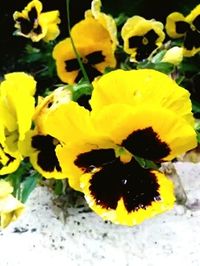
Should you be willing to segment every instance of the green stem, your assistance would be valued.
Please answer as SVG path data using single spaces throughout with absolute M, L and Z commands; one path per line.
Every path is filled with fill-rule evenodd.
M 69 9 L 70 0 L 66 0 L 67 8 L 67 17 L 68 29 L 69 35 L 73 49 L 75 53 L 83 75 L 84 79 L 90 84 L 90 81 L 86 72 L 84 66 L 82 62 L 79 54 L 75 46 L 71 33 L 70 15 L 70 7 Z

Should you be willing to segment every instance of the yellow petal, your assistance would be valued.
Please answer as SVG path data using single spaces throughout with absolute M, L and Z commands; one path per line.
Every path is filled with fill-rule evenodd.
M 185 34 L 185 32 L 181 33 L 177 32 L 176 22 L 177 23 L 185 23 L 186 21 L 185 17 L 181 13 L 177 12 L 174 12 L 169 15 L 168 16 L 166 20 L 166 24 L 165 26 L 167 34 L 172 38 L 180 38 L 184 36 Z
M 181 47 L 176 46 L 171 48 L 165 53 L 165 54 L 161 61 L 163 62 L 167 62 L 175 65 L 179 65 L 182 62 L 183 58 L 183 48 Z
M 46 27 L 47 29 L 45 36 L 43 38 L 44 41 L 48 42 L 55 39 L 59 34 L 60 32 L 58 25 L 61 22 L 59 16 L 59 11 L 57 10 L 54 11 L 46 12 L 40 14 L 39 19 L 39 25 L 42 27 Z
M 4 180 L 5 179 L 0 179 L 0 198 L 1 198 L 5 197 L 13 192 L 13 188 L 10 183 Z

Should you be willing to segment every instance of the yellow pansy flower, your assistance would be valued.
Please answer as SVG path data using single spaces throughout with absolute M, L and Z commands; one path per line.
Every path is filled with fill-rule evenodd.
M 188 92 L 179 86 L 166 75 L 154 70 L 141 70 L 127 71 L 117 70 L 103 76 L 93 82 L 94 88 L 91 100 L 92 111 L 90 112 L 73 101 L 53 109 L 46 117 L 45 128 L 49 135 L 59 140 L 60 144 L 56 148 L 56 152 L 61 168 L 68 178 L 70 186 L 83 192 L 90 207 L 100 216 L 113 222 L 128 225 L 135 225 L 155 215 L 172 208 L 175 200 L 172 182 L 160 172 L 156 170 L 144 169 L 138 164 L 135 158 L 139 157 L 156 162 L 172 160 L 176 156 L 193 148 L 197 145 L 196 135 L 191 110 L 191 104 Z M 176 105 L 182 99 L 182 109 L 178 110 Z M 160 89 L 159 93 L 154 91 Z M 170 90 L 165 90 L 165 86 Z
M 42 12 L 43 7 L 41 2 L 38 0 L 33 0 L 26 6 L 22 12 L 20 12 L 16 11 L 13 15 L 13 17 L 15 21 L 15 26 L 17 29 L 16 34 L 24 37 L 29 38 L 34 42 L 38 42 L 42 39 L 47 42 L 53 40 L 59 35 L 60 31 L 58 25 L 60 22 L 59 16 L 59 12 L 58 10 L 46 12 Z
M 78 52 L 88 76 L 90 80 L 93 80 L 96 76 L 101 75 L 104 71 L 106 67 L 115 67 L 116 63 L 112 46 L 112 42 L 109 34 L 107 30 L 96 20 L 92 18 L 87 18 L 78 23 L 72 28 L 71 33 L 75 46 Z M 76 55 L 72 46 L 71 39 L 67 38 L 59 43 L 54 47 L 53 56 L 56 61 L 57 73 L 60 79 L 64 82 L 71 84 L 78 82 L 82 78 L 82 74 L 80 68 Z
M 10 223 L 16 220 L 23 212 L 25 208 L 24 204 L 23 204 L 14 197 L 11 193 L 13 192 L 13 188 L 10 184 L 10 183 L 2 179 L 0 181 L 0 227 L 3 228 L 7 227 Z
M 138 16 L 134 16 L 130 18 L 129 18 L 123 26 L 122 29 L 121 33 L 124 43 L 124 50 L 126 53 L 131 55 L 131 60 L 134 61 L 141 61 L 148 58 L 155 50 L 161 46 L 165 38 L 165 35 L 163 31 L 163 24 L 160 22 L 153 20 L 146 20 L 145 18 Z
M 34 113 L 35 105 L 34 95 L 36 88 L 36 83 L 34 79 L 29 75 L 25 73 L 21 72 L 13 72 L 5 75 L 5 80 L 1 82 L 0 87 L 0 122 L 1 126 L 0 139 L 0 174 L 2 175 L 10 173 L 15 171 L 18 167 L 22 159 L 21 153 L 19 149 L 19 144 L 24 141 L 26 133 L 30 130 L 32 123 L 32 117 Z
M 172 38 L 179 38 L 183 37 L 184 39 L 183 50 L 183 54 L 185 57 L 189 57 L 193 56 L 200 51 L 200 5 L 197 5 L 186 17 L 181 14 L 182 13 L 174 12 L 170 14 L 169 15 L 166 20 L 166 31 L 168 35 Z

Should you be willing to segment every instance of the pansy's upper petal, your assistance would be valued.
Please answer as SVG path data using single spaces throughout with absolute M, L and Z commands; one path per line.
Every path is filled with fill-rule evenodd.
M 187 90 L 179 86 L 168 76 L 158 71 L 147 69 L 141 70 L 130 70 L 132 71 L 116 70 L 104 75 L 100 78 L 95 80 L 93 83 L 94 88 L 90 102 L 93 111 L 99 111 L 106 105 L 117 103 L 127 104 L 133 106 L 139 106 L 144 103 L 149 104 L 153 103 L 157 104 L 174 112 L 188 121 L 192 125 L 194 125 L 194 121 L 191 110 L 191 105 L 190 96 Z
M 147 219 L 172 208 L 174 204 L 175 200 L 173 192 L 173 185 L 171 181 L 161 173 L 157 171 L 150 171 L 142 168 L 133 161 L 125 164 L 117 160 L 93 172 L 82 175 L 81 180 L 81 187 L 85 195 L 85 197 L 90 207 L 105 220 L 109 220 L 114 223 L 132 226 L 140 223 Z
M 132 16 L 134 17 L 128 19 L 122 28 L 121 34 L 124 41 L 124 48 L 125 52 L 131 55 L 132 60 L 137 61 L 139 61 L 146 58 L 156 49 L 161 46 L 163 41 L 164 41 L 165 35 L 163 31 L 163 27 L 162 23 L 154 20 L 147 20 L 142 17 L 138 16 Z
M 76 102 L 69 102 L 69 103 L 58 106 L 58 108 L 52 109 L 48 114 L 46 118 L 46 123 L 44 127 L 45 132 L 64 143 L 80 141 L 88 141 L 99 134 L 95 131 L 90 118 L 90 112 L 83 107 L 79 106 Z
M 167 34 L 172 38 L 180 38 L 184 36 L 189 28 L 190 28 L 190 26 L 186 20 L 186 18 L 181 13 L 177 12 L 174 12 L 169 15 L 168 16 L 166 20 L 166 24 L 165 26 Z
M 197 145 L 196 134 L 193 126 L 190 125 L 185 119 L 181 118 L 175 113 L 165 108 L 161 108 L 155 104 L 149 105 L 141 104 L 140 106 L 136 107 L 120 104 L 113 104 L 105 107 L 97 113 L 93 114 L 93 120 L 96 126 L 96 130 L 103 133 L 115 143 L 122 146 L 133 154 L 146 159 L 158 161 L 161 160 L 171 160 L 177 156 L 193 148 Z
M 29 75 L 22 72 L 15 72 L 17 73 L 12 73 L 5 75 L 5 80 L 1 83 L 0 88 L 0 94 L 1 102 L 7 110 L 14 118 L 17 124 L 19 135 L 19 140 L 21 140 L 25 137 L 25 133 L 30 129 L 32 121 L 32 117 L 34 112 L 35 101 L 33 96 L 35 92 L 36 85 L 36 81 Z
M 200 4 L 196 6 L 189 14 L 189 15 L 186 16 L 186 22 L 190 24 L 194 24 L 193 25 L 196 29 L 196 30 L 200 31 Z

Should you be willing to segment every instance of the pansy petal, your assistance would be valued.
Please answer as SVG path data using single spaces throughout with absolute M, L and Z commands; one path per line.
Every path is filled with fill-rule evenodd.
M 4 147 L 2 147 L 0 143 L 0 175 L 3 175 L 11 173 L 15 171 L 19 166 L 22 159 L 21 154 L 17 151 L 10 151 L 6 146 Z
M 123 164 L 118 160 L 92 173 L 85 173 L 81 178 L 81 187 L 85 195 L 85 197 L 90 207 L 99 215 L 104 219 L 112 221 L 114 223 L 132 226 L 140 223 L 147 219 L 170 209 L 174 206 L 175 198 L 173 192 L 173 185 L 171 181 L 161 173 L 157 171 L 150 171 L 142 168 L 133 162 L 129 162 L 128 164 Z
M 186 19 L 181 13 L 177 12 L 174 12 L 169 15 L 168 16 L 166 20 L 166 24 L 165 26 L 167 34 L 172 38 L 180 38 L 184 36 L 189 28 L 190 27 L 186 20 Z
M 36 85 L 36 81 L 29 75 L 22 72 L 16 72 L 5 75 L 5 80 L 1 83 L 0 87 L 1 91 L 1 101 L 4 101 L 4 106 L 11 115 L 15 118 L 17 125 L 19 133 L 19 140 L 21 140 L 25 137 L 25 133 L 30 129 L 32 121 L 32 117 L 34 112 L 35 101 L 33 96 L 35 92 Z
M 194 121 L 191 110 L 191 104 L 189 92 L 185 89 L 177 85 L 174 80 L 162 73 L 158 71 L 147 69 L 141 70 L 132 70 L 128 71 L 120 70 L 113 71 L 109 73 L 104 75 L 100 78 L 95 80 L 93 83 L 94 88 L 90 102 L 93 111 L 99 111 L 106 105 L 117 103 L 127 104 L 133 106 L 139 106 L 144 103 L 149 104 L 155 103 L 174 112 L 180 116 L 185 118 L 191 125 L 194 125 Z
M 146 159 L 159 161 L 160 160 L 171 160 L 177 156 L 193 148 L 197 145 L 196 134 L 193 126 L 189 124 L 175 113 L 169 110 L 160 107 L 155 104 L 153 105 L 146 105 L 144 104 L 137 107 L 133 107 L 121 104 L 115 104 L 104 107 L 98 114 L 93 114 L 93 120 L 96 126 L 96 130 L 103 133 L 114 142 L 122 146 L 133 154 Z
M 55 138 L 64 143 L 80 141 L 87 141 L 99 134 L 94 130 L 94 129 L 90 119 L 90 112 L 83 107 L 79 106 L 76 102 L 69 102 L 68 104 L 64 104 L 59 106 L 58 108 L 52 109 L 49 113 L 46 118 L 46 123 L 44 126 L 46 132 Z
M 0 198 L 6 197 L 7 196 L 13 192 L 13 188 L 10 183 L 4 180 L 5 179 L 0 179 Z
M 5 197 L 1 198 L 0 199 L 0 227 L 3 228 L 7 227 L 10 223 L 14 221 L 23 213 L 25 208 L 24 204 L 23 204 L 10 194 Z

